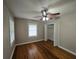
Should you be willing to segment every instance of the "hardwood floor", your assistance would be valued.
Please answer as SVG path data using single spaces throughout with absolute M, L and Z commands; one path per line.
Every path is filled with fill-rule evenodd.
M 49 42 L 51 41 L 44 42 L 46 41 L 39 41 L 41 42 L 32 43 L 19 46 L 16 47 L 13 57 L 13 59 L 75 59 L 77 58 L 73 55 L 57 47 L 55 47 Z

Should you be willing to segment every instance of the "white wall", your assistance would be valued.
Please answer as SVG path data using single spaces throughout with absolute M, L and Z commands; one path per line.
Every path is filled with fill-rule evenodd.
M 10 33 L 9 24 L 9 20 L 12 20 L 14 24 L 14 20 L 11 14 L 5 5 L 4 4 L 3 11 L 4 11 L 3 16 L 3 59 L 10 59 L 12 52 L 14 47 L 15 41 L 13 43 L 11 47 L 10 40 Z M 11 19 L 9 19 L 10 16 Z
M 15 18 L 15 32 L 16 42 L 17 44 L 22 43 L 34 41 L 44 39 L 44 23 L 39 21 L 27 19 Z M 35 37 L 29 38 L 28 35 L 28 24 L 29 22 L 33 23 L 37 23 L 37 37 Z

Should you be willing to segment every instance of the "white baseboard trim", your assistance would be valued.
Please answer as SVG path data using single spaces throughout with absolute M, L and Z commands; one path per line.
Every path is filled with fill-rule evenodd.
M 16 46 L 21 45 L 27 44 L 35 42 L 43 41 L 45 39 L 40 39 L 42 40 L 30 41 L 32 42 L 27 42 L 16 44 L 15 45 L 11 54 L 10 59 L 12 59 Z
M 10 59 L 12 59 L 16 46 L 16 44 L 13 49 L 11 54 Z
M 45 39 L 41 39 L 39 40 L 38 40 L 27 42 L 16 44 L 16 46 L 21 45 L 32 43 L 42 41 Z
M 77 54 L 61 46 L 57 46 L 60 48 L 74 55 L 75 55 Z

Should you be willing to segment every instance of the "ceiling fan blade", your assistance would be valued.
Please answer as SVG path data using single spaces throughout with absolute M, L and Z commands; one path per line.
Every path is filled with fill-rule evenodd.
M 36 16 L 33 18 L 41 18 L 43 16 Z
M 34 16 L 36 17 L 32 17 L 39 20 L 42 20 L 42 16 Z
M 46 13 L 49 15 L 60 15 L 60 13 Z
M 47 17 L 51 20 L 51 19 L 59 17 L 60 13 L 48 13 Z

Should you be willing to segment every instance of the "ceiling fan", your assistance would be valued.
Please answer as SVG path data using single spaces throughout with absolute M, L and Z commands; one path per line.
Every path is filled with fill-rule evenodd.
M 43 8 L 43 10 L 41 10 L 42 15 L 40 16 L 36 16 L 33 18 L 41 18 L 39 19 L 45 21 L 50 20 L 56 17 L 59 17 L 60 13 L 56 12 L 58 13 L 49 13 L 47 8 Z

